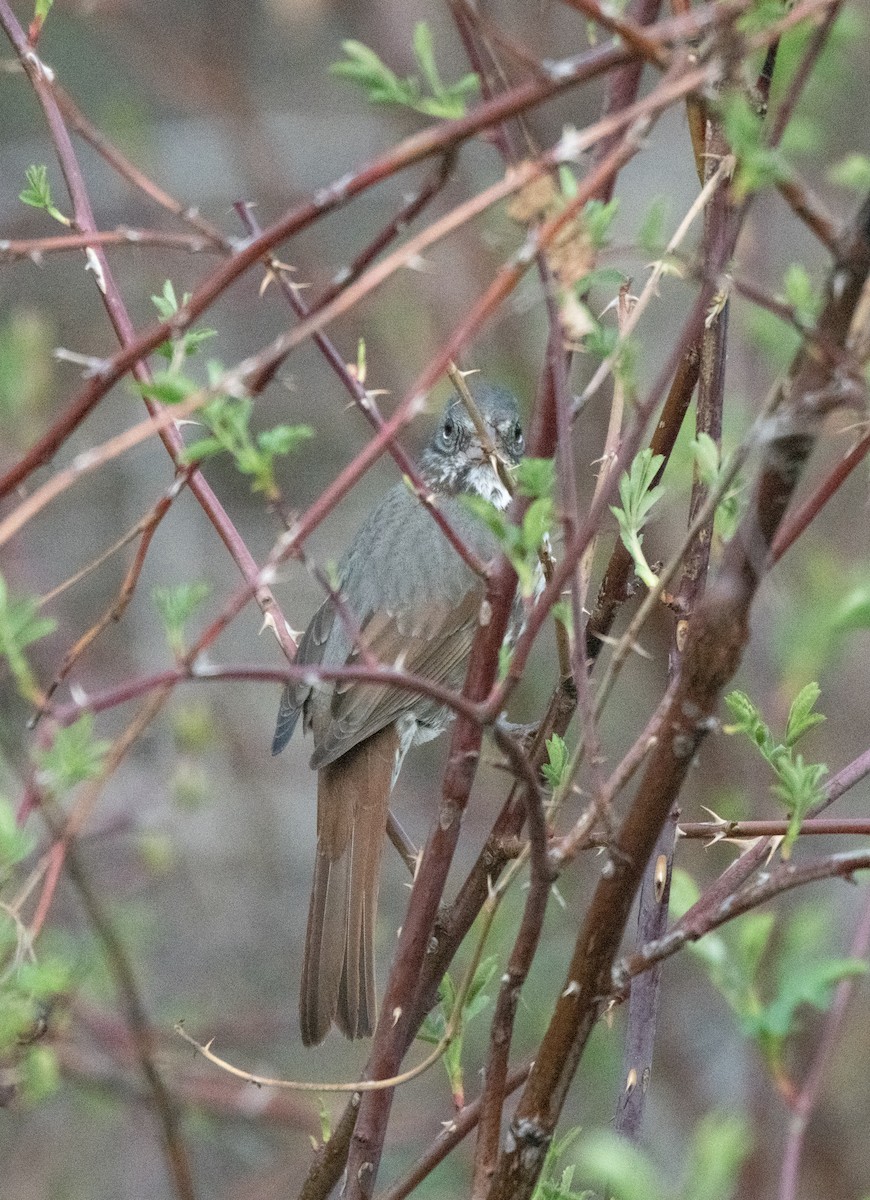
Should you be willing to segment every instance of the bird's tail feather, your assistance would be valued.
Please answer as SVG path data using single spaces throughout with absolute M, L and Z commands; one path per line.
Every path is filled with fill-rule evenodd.
M 399 740 L 395 726 L 391 725 L 359 744 L 336 761 L 321 768 L 318 774 L 318 843 L 305 946 L 300 1003 L 300 1020 L 303 1044 L 315 1045 L 324 1038 L 333 1020 L 349 1038 L 370 1035 L 377 1015 L 374 970 L 374 936 L 382 851 L 389 807 L 390 788 Z

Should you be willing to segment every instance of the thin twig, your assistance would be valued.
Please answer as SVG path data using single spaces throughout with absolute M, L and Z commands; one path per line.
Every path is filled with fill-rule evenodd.
M 779 1200 L 795 1200 L 798 1194 L 800 1166 L 806 1133 L 819 1099 L 824 1080 L 840 1038 L 849 1005 L 857 980 L 853 977 L 842 979 L 837 986 L 832 1002 L 827 1012 L 822 1033 L 808 1072 L 797 1094 L 789 1106 L 791 1111 L 785 1150 L 783 1155 L 779 1186 Z M 870 895 L 868 893 L 848 953 L 849 958 L 860 960 L 866 958 L 870 949 Z

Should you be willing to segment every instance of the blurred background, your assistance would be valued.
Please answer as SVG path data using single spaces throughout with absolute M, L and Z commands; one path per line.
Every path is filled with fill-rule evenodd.
M 367 1049 L 332 1037 L 317 1054 L 301 1049 L 295 1009 L 314 837 L 314 783 L 301 737 L 277 760 L 269 757 L 279 686 L 225 682 L 182 687 L 111 781 L 81 848 L 90 874 L 129 945 L 150 1015 L 166 1031 L 177 1019 L 247 1068 L 295 1078 L 358 1078 Z M 429 22 L 443 78 L 451 82 L 469 70 L 445 5 L 385 0 L 366 5 L 328 0 L 81 0 L 56 0 L 39 51 L 88 117 L 151 178 L 233 237 L 245 236 L 231 204 L 250 200 L 262 225 L 426 124 L 423 116 L 369 106 L 355 86 L 328 73 L 348 37 L 369 44 L 400 75 L 412 74 L 414 23 Z M 75 893 L 63 883 L 41 942 L 76 963 L 75 993 L 56 1021 L 61 1087 L 39 1107 L 14 1106 L 0 1118 L 1 1192 L 18 1200 L 169 1196 L 171 1192 L 113 991 Z M 866 468 L 861 467 L 764 586 L 754 613 L 753 639 L 738 681 L 778 728 L 798 687 L 818 678 L 827 720 L 805 752 L 836 771 L 870 743 L 867 697 L 870 636 L 837 624 L 838 605 L 869 584 Z M 787 1115 L 755 1051 L 691 957 L 667 963 L 646 1140 L 676 1187 L 697 1117 L 717 1105 L 749 1112 L 756 1148 L 741 1179 L 742 1196 L 771 1196 Z M 78 253 L 0 263 L 0 437 L 4 466 L 37 438 L 80 385 L 80 367 L 54 359 L 53 349 L 104 357 L 115 348 L 100 299 Z M 365 338 L 368 379 L 388 412 L 519 242 L 523 232 L 498 208 L 436 247 L 330 328 L 347 362 Z M 169 1033 L 162 1052 L 170 1084 L 191 1102 L 186 1124 L 201 1196 L 234 1200 L 295 1194 L 321 1121 L 315 1101 L 246 1090 L 226 1112 L 215 1075 L 181 1051 Z M 171 481 L 171 464 L 160 445 L 147 444 L 105 466 L 43 512 L 3 554 L 3 576 L 18 594 L 45 595 L 110 546 L 146 512 Z M 70 683 L 87 695 L 172 664 L 152 589 L 203 580 L 211 590 L 193 624 L 205 626 L 238 582 L 236 569 L 193 497 L 182 494 L 159 529 L 131 606 L 80 661 Z M 864 5 L 849 5 L 821 69 L 799 107 L 790 154 L 838 220 L 852 213 L 855 196 L 826 177 L 832 162 L 870 147 L 864 114 L 870 54 Z M 317 436 L 282 464 L 279 482 L 288 508 L 302 512 L 363 444 L 369 429 L 312 345 L 295 353 L 255 407 L 258 427 L 305 421 Z M 866 988 L 860 991 L 809 1139 L 803 1195 L 857 1196 L 870 1190 L 865 1154 L 870 1026 Z M 662 196 L 667 237 L 698 192 L 685 118 L 679 109 L 659 121 L 644 152 L 619 176 L 619 208 L 603 260 L 642 284 L 649 256 L 637 248 L 637 227 Z M 69 205 L 37 102 L 21 74 L 0 70 L 0 239 L 49 236 L 59 227 L 18 200 L 28 165 L 46 163 L 57 207 Z M 278 251 L 315 297 L 431 173 L 427 163 L 381 184 Z M 514 387 L 528 413 L 545 354 L 546 322 L 538 283 L 530 275 L 462 362 Z M 735 444 L 795 346 L 784 327 L 735 300 L 728 362 L 726 439 Z M 546 1024 L 597 866 L 589 855 L 563 877 L 517 1024 L 516 1058 L 534 1047 Z M 731 738 L 712 737 L 683 799 L 684 816 L 702 820 L 702 805 L 730 815 L 777 816 L 765 765 Z M 775 293 L 790 262 L 801 261 L 818 285 L 828 260 L 775 194 L 759 198 L 739 247 L 739 271 Z M 206 354 L 231 365 L 294 323 L 284 299 L 253 270 L 221 299 L 204 323 L 218 331 Z M 171 278 L 178 295 L 193 290 L 218 259 L 162 248 L 125 246 L 107 251 L 134 321 L 142 328 L 155 317 L 151 298 Z M 127 548 L 47 606 L 58 628 L 31 653 L 40 681 L 49 681 L 66 651 L 114 598 L 131 558 Z M 447 1076 L 438 1066 L 400 1092 L 380 1181 L 399 1176 L 452 1115 Z M 662 688 L 672 627 L 663 613 L 601 729 L 609 763 L 634 740 Z M 551 0 L 529 5 L 487 4 L 487 12 L 538 60 L 582 51 L 590 32 L 578 14 Z M 564 1118 L 587 1128 L 610 1123 L 620 1084 L 622 1014 L 597 1029 Z M 99 227 L 183 229 L 76 142 Z M 281 526 L 228 461 L 218 457 L 203 469 L 258 562 L 265 558 Z M 396 795 L 397 813 L 414 840 L 423 840 L 436 803 L 445 739 L 411 755 Z M 639 332 L 639 386 L 656 377 L 690 301 L 691 287 L 668 277 Z M 308 543 L 315 561 L 333 562 L 397 468 L 380 461 Z M 57 455 L 57 465 L 142 418 L 141 402 L 126 382 L 114 390 Z M 209 652 L 214 662 L 279 666 L 281 656 L 252 604 Z M 817 938 L 838 952 L 847 945 L 862 896 L 840 885 L 778 906 L 810 904 Z M 28 761 L 27 709 L 4 677 L 0 723 L 4 792 L 14 800 Z M 429 220 L 503 175 L 496 147 L 479 141 L 464 148 Z M 542 146 L 599 115 L 603 91 L 596 83 L 530 114 L 529 125 Z M 691 466 L 685 446 L 676 452 L 667 503 L 646 537 L 649 560 L 665 558 L 683 529 Z M 454 879 L 473 861 L 506 788 L 504 774 L 487 765 L 475 790 Z M 603 391 L 578 422 L 576 452 L 580 496 L 590 495 L 610 406 Z M 381 896 L 380 975 L 383 980 L 408 893 L 402 867 L 388 851 Z M 543 640 L 510 716 L 533 720 L 557 679 L 550 636 Z M 290 624 L 301 630 L 320 600 L 319 589 L 301 565 L 288 565 L 275 589 Z M 735 849 L 681 844 L 677 862 L 702 882 L 724 870 Z M 809 474 L 817 479 L 848 447 L 853 415 L 833 418 Z M 419 1194 L 464 1195 L 468 1154 L 461 1149 Z M 524 898 L 518 890 L 501 915 L 493 952 L 504 955 Z M 469 1097 L 488 1026 L 482 1017 L 469 1030 Z M 132 713 L 118 708 L 98 720 L 101 737 L 117 735 Z M 819 1025 L 812 1016 L 793 1062 L 799 1078 Z M 864 814 L 869 791 L 863 783 L 835 811 Z M 422 419 L 406 440 L 416 451 L 432 426 Z M 613 287 L 592 293 L 596 316 L 612 298 Z M 591 369 L 581 356 L 573 380 L 579 391 Z M 610 523 L 597 574 L 616 531 Z

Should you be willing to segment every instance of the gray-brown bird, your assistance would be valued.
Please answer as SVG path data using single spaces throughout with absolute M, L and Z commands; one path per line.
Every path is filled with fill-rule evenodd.
M 334 1021 L 348 1038 L 370 1035 L 376 1018 L 374 935 L 381 860 L 391 792 L 407 748 L 437 736 L 449 725 L 452 713 L 434 700 L 386 685 L 347 679 L 337 683 L 288 683 L 283 693 L 271 752 L 279 753 L 289 741 L 300 713 L 315 742 L 310 766 L 318 772 L 317 849 L 306 936 L 300 1000 L 301 1036 L 305 1045 L 319 1044 Z M 484 595 L 484 583 L 455 550 L 421 502 L 403 482 L 387 493 L 354 537 L 338 568 L 338 592 L 359 630 L 357 639 L 330 598 L 316 612 L 301 640 L 296 663 L 333 668 L 360 662 L 359 642 L 384 665 L 402 664 L 409 672 L 457 689 L 462 685 Z M 477 494 L 504 508 L 510 499 L 499 472 L 519 461 L 525 447 L 516 398 L 507 390 L 478 380 L 469 386 L 488 435 L 486 445 L 460 398 L 451 399 L 420 462 L 420 473 L 445 517 L 480 561 L 493 560 L 499 549 L 493 536 L 456 498 L 462 494 Z

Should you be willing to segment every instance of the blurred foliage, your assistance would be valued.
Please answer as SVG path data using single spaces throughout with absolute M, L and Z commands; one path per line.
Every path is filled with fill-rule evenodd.
M 452 1096 L 457 1110 L 465 1105 L 463 1053 L 466 1026 L 490 1004 L 490 997 L 487 991 L 498 965 L 495 957 L 487 957 L 480 962 L 464 996 L 460 994 L 450 974 L 446 973 L 439 988 L 438 1005 L 425 1019 L 417 1035 L 419 1040 L 437 1046 L 445 1036 L 452 1022 L 456 1023 L 452 1039 L 445 1050 L 442 1059 L 450 1084 Z M 457 1013 L 457 1004 L 461 1004 L 461 1009 Z
M 4 578 L 0 573 L 0 660 L 4 659 L 16 683 L 19 692 L 24 699 L 30 702 L 37 702 L 40 695 L 39 689 L 25 653 L 27 647 L 52 633 L 57 625 L 54 619 L 39 616 L 39 603 L 37 599 L 29 597 L 14 598 L 10 593 Z
M 565 1172 L 557 1185 L 552 1184 L 536 1193 L 536 1200 L 583 1200 L 587 1197 L 602 1195 L 614 1200 L 728 1200 L 736 1193 L 740 1168 L 752 1149 L 753 1140 L 746 1117 L 725 1111 L 713 1111 L 703 1118 L 693 1132 L 682 1181 L 677 1185 L 666 1179 L 649 1151 L 607 1129 L 581 1136 L 575 1153 L 576 1173 L 581 1181 L 593 1185 L 595 1193 L 570 1190 L 573 1174 L 568 1179 L 568 1188 L 564 1187 Z
M 51 353 L 54 333 L 48 317 L 38 309 L 28 306 L 12 306 L 5 322 L 0 325 L 0 418 L 4 439 L 10 447 L 20 448 L 29 444 L 38 430 L 39 418 L 53 384 L 54 371 Z
M 805 904 L 779 924 L 774 913 L 752 911 L 688 944 L 689 951 L 702 962 L 710 982 L 732 1011 L 744 1036 L 756 1043 L 775 1082 L 786 1080 L 786 1059 L 789 1042 L 802 1030 L 803 1010 L 809 1007 L 824 1012 L 829 1008 L 836 985 L 842 980 L 865 974 L 869 965 L 861 960 L 825 955 L 824 948 L 832 943 L 830 912 L 816 904 Z M 700 889 L 686 872 L 678 868 L 672 875 L 671 910 L 677 920 L 701 898 Z

